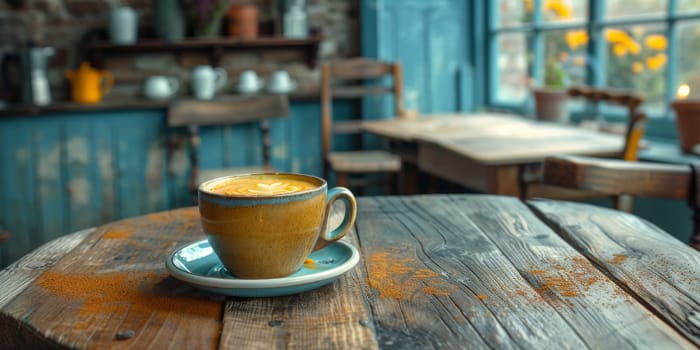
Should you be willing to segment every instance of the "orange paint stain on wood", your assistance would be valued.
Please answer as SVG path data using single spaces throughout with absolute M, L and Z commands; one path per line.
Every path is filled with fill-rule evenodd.
M 116 231 L 111 231 L 105 232 L 102 236 L 102 238 L 107 239 L 126 239 L 131 237 L 134 233 L 134 231 L 128 230 L 114 230 Z
M 552 270 L 536 269 L 531 269 L 527 273 L 537 278 L 539 285 L 534 289 L 540 294 L 552 291 L 558 293 L 560 296 L 569 298 L 578 296 L 586 292 L 596 284 L 606 279 L 584 257 L 573 257 L 567 265 L 558 264 L 554 265 Z
M 380 297 L 385 298 L 391 298 L 399 300 L 405 300 L 413 297 L 417 292 L 421 292 L 432 295 L 450 295 L 455 287 L 450 285 L 440 277 L 440 274 L 427 268 L 414 267 L 418 263 L 415 259 L 409 258 L 405 258 L 406 253 L 381 251 L 373 253 L 368 259 L 369 267 L 369 273 L 368 282 L 371 287 L 378 292 Z
M 80 300 L 82 303 L 78 310 L 79 316 L 88 316 L 101 313 L 126 312 L 139 314 L 164 313 L 179 313 L 191 317 L 197 317 L 211 320 L 220 321 L 222 314 L 222 306 L 220 301 L 174 295 L 168 295 L 169 291 L 157 286 L 166 276 L 152 272 L 117 272 L 101 274 L 66 274 L 57 272 L 47 271 L 38 278 L 37 284 L 48 292 L 61 297 Z
M 617 265 L 620 264 L 624 263 L 628 258 L 628 256 L 621 254 L 613 254 L 613 258 L 609 260 L 608 259 L 608 263 Z
M 488 299 L 488 296 L 484 294 L 477 294 L 474 296 L 478 299 L 483 301 L 484 300 Z

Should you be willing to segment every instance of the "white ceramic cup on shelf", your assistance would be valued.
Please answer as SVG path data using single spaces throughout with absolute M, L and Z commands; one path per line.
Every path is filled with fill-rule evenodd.
M 245 70 L 240 73 L 238 83 L 238 91 L 245 94 L 258 92 L 262 87 L 264 83 L 254 70 Z
M 268 86 L 268 91 L 274 93 L 287 93 L 293 90 L 297 86 L 291 78 L 288 72 L 283 70 L 279 70 L 272 73 Z
M 150 99 L 166 99 L 174 96 L 177 91 L 179 87 L 179 82 L 176 78 L 172 77 L 160 76 L 150 76 L 145 80 L 143 90 L 145 96 Z
M 193 94 L 197 99 L 206 100 L 213 99 L 217 91 L 223 87 L 227 81 L 227 73 L 223 68 L 219 67 L 215 68 L 207 65 L 201 65 L 194 67 L 192 75 L 192 88 Z

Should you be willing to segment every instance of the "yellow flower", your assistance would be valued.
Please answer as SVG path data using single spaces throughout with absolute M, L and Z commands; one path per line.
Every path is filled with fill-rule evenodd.
M 605 35 L 606 33 L 606 38 L 609 42 L 614 43 L 623 43 L 628 41 L 631 39 L 627 33 L 621 30 L 617 29 L 607 29 Z
M 635 61 L 632 65 L 632 71 L 635 73 L 640 73 L 644 70 L 644 66 L 641 62 L 637 61 Z
M 660 53 L 654 56 L 651 56 L 646 59 L 646 63 L 647 67 L 651 70 L 657 70 L 663 66 L 666 63 L 667 59 L 666 55 L 664 53 Z
M 667 47 L 667 40 L 665 36 L 661 35 L 650 35 L 645 38 L 645 45 L 651 49 L 661 51 L 665 50 Z
M 544 11 L 552 11 L 555 15 L 561 19 L 567 19 L 572 18 L 572 11 L 568 4 L 561 0 L 546 0 L 544 6 Z
M 613 52 L 615 56 L 620 57 L 625 56 L 627 52 L 627 46 L 626 46 L 623 44 L 615 44 L 613 47 Z
M 567 31 L 565 39 L 570 49 L 575 49 L 588 43 L 588 37 L 586 31 L 582 30 L 575 30 L 571 31 Z
M 626 43 L 626 46 L 629 52 L 633 54 L 638 54 L 641 50 L 641 45 L 639 44 L 635 41 L 631 39 Z

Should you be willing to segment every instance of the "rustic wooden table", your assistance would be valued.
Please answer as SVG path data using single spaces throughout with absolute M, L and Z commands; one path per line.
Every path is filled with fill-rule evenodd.
M 482 113 L 468 113 L 427 116 L 416 119 L 398 119 L 364 122 L 362 126 L 364 130 L 391 140 L 397 151 L 405 160 L 408 166 L 414 163 L 423 171 L 472 189 L 488 193 L 520 196 L 523 192 L 521 180 L 527 165 L 541 163 L 546 156 L 558 154 L 568 154 L 598 156 L 615 156 L 621 154 L 624 147 L 624 139 L 622 135 L 609 134 L 560 123 L 543 122 L 506 114 Z
M 162 261 L 176 246 L 202 238 L 197 209 L 189 208 L 132 218 L 66 236 L 46 245 L 0 272 L 0 347 L 28 349 L 39 347 L 104 348 L 112 347 L 147 348 L 216 348 L 379 349 L 531 348 L 656 349 L 695 348 L 700 345 L 700 253 L 633 215 L 588 205 L 546 200 L 523 202 L 513 197 L 482 195 L 433 195 L 359 198 L 356 229 L 344 240 L 360 249 L 361 263 L 333 283 L 299 295 L 265 298 L 224 297 L 199 290 L 168 275 Z

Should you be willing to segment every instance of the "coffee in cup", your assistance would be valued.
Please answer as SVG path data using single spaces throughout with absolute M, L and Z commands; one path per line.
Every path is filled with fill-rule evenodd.
M 214 179 L 201 184 L 198 191 L 200 215 L 203 229 L 214 251 L 230 273 L 238 278 L 255 279 L 284 277 L 300 269 L 308 255 L 343 237 L 353 226 L 356 215 L 356 203 L 353 195 L 347 188 L 337 187 L 328 190 L 326 181 L 315 176 L 289 173 L 267 173 L 260 174 L 236 175 Z M 339 227 L 327 232 L 326 227 L 333 203 L 339 199 L 345 202 L 344 218 Z

